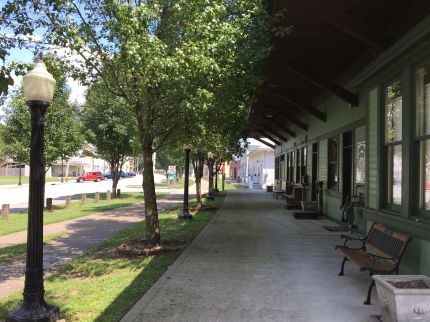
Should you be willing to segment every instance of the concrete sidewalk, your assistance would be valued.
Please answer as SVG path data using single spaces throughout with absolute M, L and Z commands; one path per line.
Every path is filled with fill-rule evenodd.
M 44 226 L 44 235 L 68 231 L 68 236 L 50 242 L 44 245 L 44 269 L 45 275 L 52 273 L 72 259 L 80 255 L 86 250 L 100 243 L 105 240 L 110 236 L 138 222 L 144 220 L 144 204 L 141 203 L 71 220 L 70 220 Z M 21 255 L 12 261 L 0 264 L 0 298 L 17 292 L 23 289 L 24 285 L 25 259 L 25 255 Z M 183 195 L 178 193 L 174 194 L 172 189 L 171 195 L 157 198 L 158 209 L 161 211 L 167 208 L 175 205 L 182 204 Z M 0 237 L 0 248 L 14 245 L 26 242 L 27 236 L 26 230 L 24 231 Z
M 380 314 L 375 292 L 370 306 L 363 305 L 371 279 L 368 274 L 358 272 L 351 264 L 347 264 L 344 277 L 338 277 L 342 258 L 333 247 L 340 242 L 339 233 L 326 231 L 320 226 L 336 224 L 328 220 L 295 220 L 284 208 L 285 201 L 273 199 L 272 194 L 241 189 L 229 193 L 222 209 L 178 259 L 121 321 L 284 321 L 299 322 L 303 321 L 352 322 L 374 321 L 371 315 Z

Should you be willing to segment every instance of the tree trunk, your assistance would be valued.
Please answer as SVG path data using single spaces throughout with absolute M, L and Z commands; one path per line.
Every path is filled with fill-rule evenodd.
M 115 161 L 111 161 L 110 163 L 111 167 L 112 181 L 112 197 L 115 198 L 117 197 L 117 187 L 119 179 L 118 167 L 116 162 Z
M 144 201 L 145 209 L 146 233 L 146 240 L 149 246 L 154 246 L 160 244 L 160 231 L 158 219 L 158 214 L 155 190 L 154 177 L 153 171 L 152 148 L 152 142 L 149 140 L 143 140 L 142 145 L 144 163 L 143 178 Z

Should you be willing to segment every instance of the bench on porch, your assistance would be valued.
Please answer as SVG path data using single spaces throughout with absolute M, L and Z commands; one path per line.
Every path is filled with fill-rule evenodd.
M 282 196 L 283 195 L 285 191 L 281 189 L 277 188 L 276 187 L 273 191 L 273 195 L 276 200 L 277 200 L 280 195 Z
M 285 195 L 283 195 L 286 200 L 287 205 L 287 209 L 301 209 L 301 204 L 303 192 L 303 188 L 296 185 L 288 184 L 287 183 Z
M 321 212 L 318 207 L 318 203 L 315 201 L 301 201 L 301 210 L 295 211 L 293 213 L 293 217 L 295 217 L 295 219 L 315 219 L 321 216 Z
M 360 270 L 369 272 L 371 276 L 375 274 L 387 275 L 390 274 L 399 274 L 399 265 L 406 248 L 412 238 L 397 232 L 391 231 L 382 224 L 374 223 L 371 228 L 366 238 L 355 238 L 351 236 L 341 235 L 345 240 L 344 244 L 336 246 L 335 249 L 338 249 L 344 257 L 339 275 L 344 276 L 344 268 L 346 261 L 350 261 L 356 265 Z M 367 298 L 364 304 L 369 305 L 371 302 L 371 293 L 375 282 L 373 278 L 368 290 Z M 362 242 L 361 247 L 355 248 L 346 246 L 350 240 L 354 240 Z

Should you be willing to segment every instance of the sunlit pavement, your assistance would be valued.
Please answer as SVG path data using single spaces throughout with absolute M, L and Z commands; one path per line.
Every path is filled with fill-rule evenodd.
M 370 280 L 369 274 L 361 273 L 351 264 L 346 265 L 345 276 L 338 277 L 342 258 L 333 247 L 340 243 L 339 232 L 330 232 L 323 229 L 321 225 L 336 225 L 328 220 L 295 220 L 284 207 L 285 201 L 273 199 L 272 194 L 242 189 L 229 192 L 224 205 L 213 219 L 179 258 L 124 318 L 123 322 L 136 321 L 281 321 L 301 322 L 305 321 L 352 322 L 375 321 L 371 316 L 380 312 L 374 290 L 371 306 L 363 305 Z

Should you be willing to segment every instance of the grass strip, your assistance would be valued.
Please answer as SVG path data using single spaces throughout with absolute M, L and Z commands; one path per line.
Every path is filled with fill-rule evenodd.
M 22 244 L 13 245 L 8 247 L 0 248 L 0 264 L 8 261 L 19 255 L 25 254 L 27 249 L 27 245 L 26 243 L 22 243 Z M 65 231 L 49 235 L 44 237 L 43 242 L 45 243 L 62 238 L 63 237 L 65 237 L 69 234 Z
M 162 183 L 156 183 L 155 186 L 156 188 L 175 189 L 180 189 L 184 188 L 184 182 L 183 181 L 176 183 L 172 184 Z M 127 188 L 142 188 L 142 185 L 127 185 Z M 194 184 L 194 180 L 190 179 L 189 180 L 189 186 L 193 185 Z
M 87 194 L 86 205 L 81 205 L 80 201 L 73 201 L 70 208 L 66 208 L 65 205 L 55 205 L 52 212 L 44 211 L 44 225 L 60 222 L 86 216 L 96 213 L 108 211 L 138 203 L 144 202 L 144 197 L 142 192 L 137 193 L 121 193 L 121 197 L 116 199 L 106 200 L 106 193 L 100 193 L 100 200 L 96 203 L 94 199 L 94 193 Z M 7 220 L 0 219 L 0 236 L 12 233 L 26 230 L 27 228 L 28 217 L 27 212 L 12 213 Z M 166 193 L 157 193 L 158 197 L 166 195 Z
M 46 298 L 48 302 L 59 306 L 62 317 L 67 321 L 119 321 L 128 311 L 161 276 L 180 254 L 183 250 L 147 257 L 124 257 L 112 252 L 117 246 L 131 239 L 144 238 L 145 232 L 145 222 L 141 222 L 119 233 L 100 245 L 91 249 L 81 256 L 73 260 L 59 273 L 45 279 Z M 198 211 L 191 221 L 181 221 L 176 218 L 181 212 L 180 206 L 174 209 L 165 211 L 159 214 L 160 229 L 164 239 L 177 239 L 191 241 L 214 215 L 214 211 Z M 16 309 L 22 301 L 21 292 L 0 300 L 0 319 L 5 317 L 8 312 Z M 220 207 L 225 199 L 223 195 L 214 201 L 206 202 L 208 206 Z

